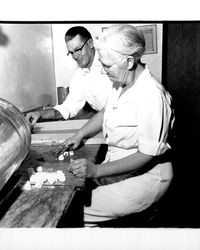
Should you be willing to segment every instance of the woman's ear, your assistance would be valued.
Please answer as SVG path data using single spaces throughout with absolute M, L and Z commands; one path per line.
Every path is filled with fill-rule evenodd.
M 91 37 L 88 41 L 88 44 L 90 48 L 94 48 L 94 46 L 93 39 Z
M 134 68 L 135 62 L 134 57 L 132 56 L 128 56 L 127 59 L 127 68 L 130 70 Z

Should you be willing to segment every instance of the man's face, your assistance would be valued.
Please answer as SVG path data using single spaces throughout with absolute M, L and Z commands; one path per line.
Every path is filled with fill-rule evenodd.
M 73 58 L 81 68 L 85 68 L 92 65 L 90 65 L 92 62 L 93 56 L 93 52 L 92 50 L 93 46 L 90 46 L 89 41 L 90 43 L 89 39 L 87 42 L 87 39 L 83 39 L 79 34 L 72 39 L 66 42 L 66 47 L 67 45 L 68 52 Z

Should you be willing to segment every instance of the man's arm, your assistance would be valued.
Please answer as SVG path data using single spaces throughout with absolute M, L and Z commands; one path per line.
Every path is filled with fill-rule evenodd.
M 85 75 L 82 69 L 79 68 L 74 75 L 70 83 L 69 88 L 69 92 L 65 100 L 62 104 L 58 105 L 55 106 L 54 109 L 58 110 L 66 120 L 69 118 L 75 117 L 78 113 L 84 106 L 86 102 L 86 98 L 87 98 L 85 94 L 86 89 L 85 88 L 86 78 L 85 80 Z
M 64 117 L 60 114 L 61 113 L 53 108 L 49 108 L 51 109 L 47 109 L 38 111 L 28 112 L 25 116 L 30 125 L 33 126 L 40 120 L 51 119 L 60 119 Z
M 41 119 L 62 119 L 63 117 L 61 113 L 57 110 L 52 107 L 52 108 L 44 110 L 41 111 Z

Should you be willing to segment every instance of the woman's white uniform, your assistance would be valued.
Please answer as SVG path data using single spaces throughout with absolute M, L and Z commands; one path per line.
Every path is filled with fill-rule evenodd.
M 144 70 L 135 83 L 135 84 L 120 96 L 121 88 L 113 90 L 110 96 L 105 109 L 103 125 L 103 134 L 108 146 L 108 151 L 106 157 L 105 162 L 114 161 L 122 158 L 134 153 L 138 150 L 144 154 L 156 156 L 161 155 L 171 148 L 168 142 L 168 133 L 171 129 L 173 125 L 173 112 L 171 108 L 171 98 L 168 92 L 163 87 L 151 74 L 146 66 Z M 84 207 L 84 221 L 87 222 L 103 221 L 112 219 L 132 213 L 142 211 L 158 200 L 165 192 L 169 186 L 173 175 L 171 162 L 159 164 L 146 173 L 126 179 L 116 183 L 98 187 L 92 191 L 92 196 L 91 207 Z

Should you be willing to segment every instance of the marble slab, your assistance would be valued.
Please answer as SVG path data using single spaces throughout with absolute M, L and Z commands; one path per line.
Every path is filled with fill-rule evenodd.
M 67 213 L 67 209 L 72 201 L 77 189 L 84 189 L 85 182 L 83 178 L 78 178 L 68 171 L 69 161 L 67 158 L 61 162 L 56 159 L 52 156 L 51 152 L 54 147 L 44 146 L 37 147 L 32 145 L 26 158 L 16 173 L 18 175 L 25 181 L 27 177 L 27 169 L 31 167 L 35 170 L 38 166 L 42 166 L 45 171 L 54 171 L 61 170 L 65 173 L 66 179 L 65 183 L 54 185 L 44 185 L 41 189 L 31 188 L 31 190 L 22 190 L 20 185 L 15 188 L 15 190 L 17 189 L 17 195 L 13 200 L 9 208 L 0 220 L 0 228 L 43 227 L 56 227 L 63 215 Z M 85 145 L 85 146 L 76 151 L 73 157 L 76 159 L 84 157 L 94 162 L 95 162 L 100 145 Z

